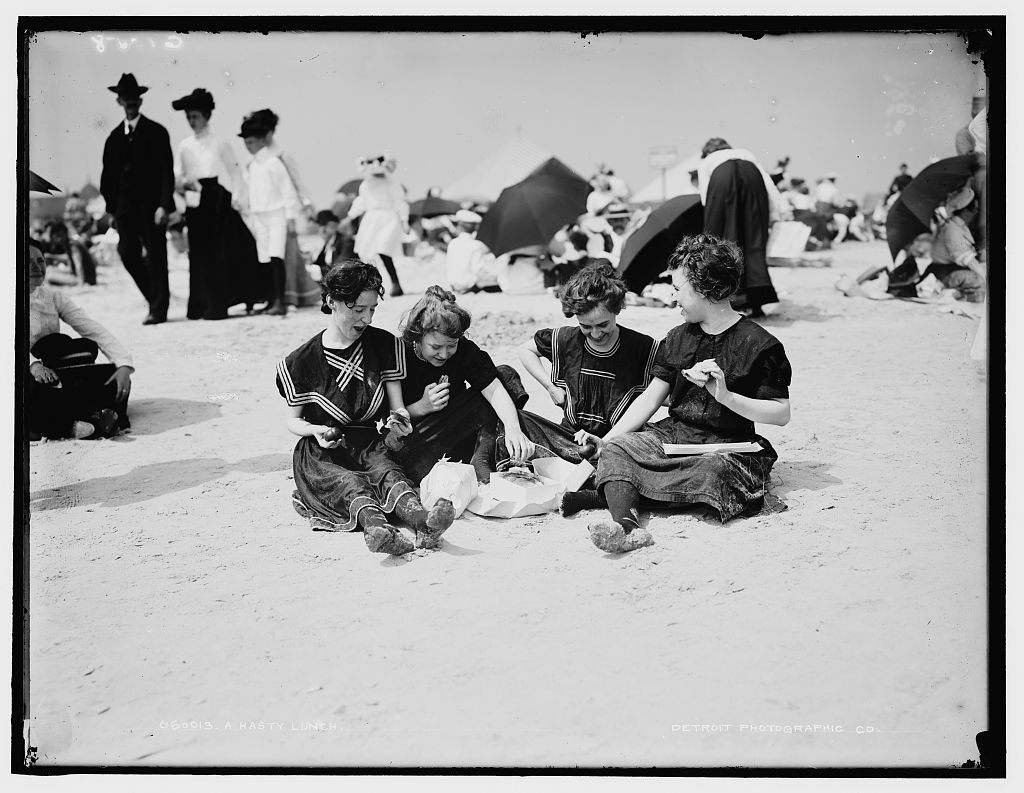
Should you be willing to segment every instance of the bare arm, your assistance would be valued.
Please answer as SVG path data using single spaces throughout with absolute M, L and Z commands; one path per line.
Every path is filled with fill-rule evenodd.
M 537 349 L 535 341 L 533 339 L 520 346 L 517 351 L 519 359 L 528 373 L 545 388 L 554 404 L 560 406 L 564 405 L 566 397 L 565 392 L 551 382 L 549 366 L 545 364 L 544 360 Z
M 604 436 L 605 441 L 623 434 L 639 430 L 654 414 L 663 404 L 669 394 L 671 386 L 665 381 L 655 377 L 644 391 L 629 407 L 619 420 Z
M 528 460 L 534 454 L 534 444 L 523 434 L 518 418 L 518 414 L 514 404 L 499 380 L 495 378 L 490 384 L 481 390 L 481 394 L 489 402 L 504 426 L 506 448 L 513 459 Z
M 860 284 L 873 279 L 878 275 L 888 269 L 884 264 L 880 266 L 873 266 L 868 268 L 859 275 L 856 280 L 856 284 Z
M 713 397 L 724 407 L 741 416 L 755 422 L 784 426 L 789 422 L 791 415 L 789 398 L 757 399 L 734 393 L 729 390 L 725 380 L 725 375 L 717 364 L 712 363 L 707 370 L 708 378 L 704 386 Z
M 286 424 L 288 430 L 299 437 L 317 436 L 321 436 L 331 427 L 324 425 L 318 425 L 310 423 L 302 418 L 302 406 L 290 407 Z

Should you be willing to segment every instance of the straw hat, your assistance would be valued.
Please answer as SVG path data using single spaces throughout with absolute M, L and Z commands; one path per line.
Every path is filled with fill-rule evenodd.
M 478 213 L 464 209 L 460 209 L 454 216 L 454 220 L 458 223 L 477 224 L 482 223 L 482 217 Z
M 960 210 L 966 207 L 974 200 L 975 194 L 971 187 L 966 186 L 949 195 L 945 202 L 945 207 L 948 213 L 952 213 Z

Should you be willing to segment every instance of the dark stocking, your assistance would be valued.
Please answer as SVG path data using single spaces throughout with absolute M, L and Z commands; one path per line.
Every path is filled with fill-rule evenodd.
M 606 482 L 602 488 L 602 492 L 608 504 L 608 508 L 612 518 L 615 522 L 620 524 L 627 533 L 639 527 L 639 517 L 637 511 L 639 503 L 639 493 L 635 486 L 625 481 L 617 480 Z

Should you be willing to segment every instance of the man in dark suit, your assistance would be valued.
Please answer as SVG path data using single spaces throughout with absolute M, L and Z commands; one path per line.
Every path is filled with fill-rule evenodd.
M 140 114 L 142 95 L 149 89 L 138 84 L 133 74 L 122 74 L 117 86 L 108 86 L 125 112 L 125 120 L 109 134 L 104 147 L 100 189 L 108 211 L 114 218 L 119 237 L 118 252 L 125 267 L 148 302 L 150 311 L 142 324 L 157 324 L 166 321 L 169 299 L 166 238 L 165 229 L 168 215 L 174 210 L 173 191 L 174 186 L 173 159 L 168 132 L 163 126 Z

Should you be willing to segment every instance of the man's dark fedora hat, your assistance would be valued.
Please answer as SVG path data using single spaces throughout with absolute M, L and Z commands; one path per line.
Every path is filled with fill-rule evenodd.
M 109 90 L 121 96 L 138 97 L 148 91 L 148 87 L 139 85 L 135 77 L 132 73 L 123 73 L 116 86 L 107 86 Z

